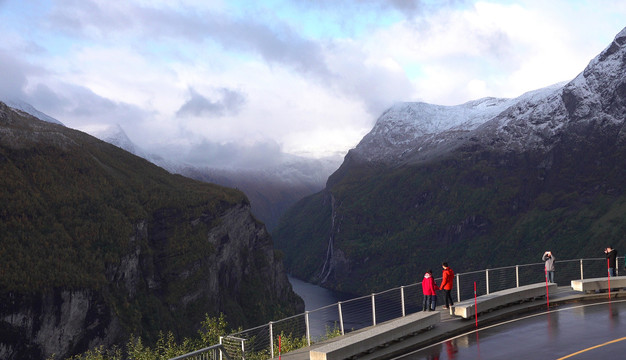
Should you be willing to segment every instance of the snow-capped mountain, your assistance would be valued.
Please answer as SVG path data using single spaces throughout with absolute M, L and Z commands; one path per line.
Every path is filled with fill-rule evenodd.
M 24 112 L 44 121 L 57 124 L 64 125 L 63 123 L 56 119 L 38 110 L 31 105 L 23 101 L 16 99 L 0 99 L 0 100 L 10 107 L 17 110 Z
M 625 63 L 626 41 L 626 27 L 615 38 L 611 44 L 589 63 L 585 70 L 561 89 L 544 94 L 540 97 L 530 99 L 509 108 L 498 116 L 477 129 L 475 142 L 479 141 L 484 144 L 490 144 L 495 148 L 517 151 L 536 149 L 548 151 L 558 142 L 560 134 L 565 131 L 574 132 L 593 124 L 602 127 L 613 126 L 623 127 L 626 108 L 623 97 L 626 93 L 626 67 Z M 619 136 L 623 136 L 622 130 Z
M 391 163 L 403 161 L 419 153 L 423 157 L 441 148 L 449 148 L 460 140 L 465 140 L 468 134 L 472 131 L 506 111 L 516 106 L 523 107 L 532 102 L 539 102 L 562 89 L 565 83 L 559 83 L 548 87 L 528 92 L 514 99 L 488 97 L 453 106 L 436 105 L 420 102 L 412 102 L 398 103 L 383 113 L 377 121 L 374 127 L 362 140 L 354 150 L 354 155 L 358 155 L 363 161 Z
M 90 134 L 104 141 L 121 148 L 129 152 L 139 156 L 144 157 L 142 151 L 133 143 L 119 124 L 117 124 L 99 132 L 93 132 Z
M 613 89 L 619 92 L 626 91 L 623 78 L 622 49 L 626 43 L 626 28 L 616 35 L 615 39 L 602 53 L 592 60 L 584 71 L 571 81 L 528 92 L 514 99 L 485 98 L 454 106 L 445 106 L 414 102 L 396 104 L 380 116 L 371 132 L 367 134 L 351 153 L 354 160 L 392 164 L 397 163 L 423 161 L 449 152 L 461 146 L 468 146 L 478 143 L 510 151 L 521 151 L 532 149 L 547 151 L 554 145 L 556 138 L 566 125 L 578 121 L 591 121 L 602 117 L 608 124 L 624 120 L 613 114 L 615 96 L 604 96 Z

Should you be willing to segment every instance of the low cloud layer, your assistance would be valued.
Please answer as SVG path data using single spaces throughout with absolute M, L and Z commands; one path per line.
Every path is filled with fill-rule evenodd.
M 198 154 L 192 161 L 207 164 L 253 164 L 273 160 L 286 153 L 317 157 L 347 153 L 371 128 L 379 115 L 396 101 L 419 101 L 452 105 L 487 96 L 508 97 L 575 77 L 595 55 L 608 45 L 624 25 L 626 6 L 618 0 L 605 2 L 556 0 L 547 2 L 528 0 L 501 2 L 401 0 L 376 0 L 247 2 L 149 1 L 62 0 L 40 1 L 0 0 L 0 99 L 22 99 L 71 127 L 90 132 L 119 125 L 138 146 L 165 152 Z
M 197 116 L 220 117 L 228 115 L 236 115 L 246 103 L 245 95 L 238 91 L 224 88 L 217 90 L 217 99 L 213 100 L 209 99 L 196 91 L 192 88 L 189 88 L 190 98 L 175 114 L 180 117 L 189 116 Z

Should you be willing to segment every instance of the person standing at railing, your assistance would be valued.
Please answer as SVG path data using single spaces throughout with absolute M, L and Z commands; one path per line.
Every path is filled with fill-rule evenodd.
M 442 281 L 439 289 L 444 291 L 445 304 L 443 307 L 445 310 L 454 305 L 452 299 L 451 295 L 451 291 L 453 286 L 454 278 L 454 271 L 449 267 L 447 262 L 442 263 L 443 270 Z
M 617 251 L 610 246 L 606 248 L 605 248 L 604 252 L 606 255 L 607 260 L 608 258 L 608 273 L 610 277 L 615 277 L 616 275 L 616 263 Z
M 436 293 L 437 287 L 434 278 L 432 274 L 432 270 L 429 269 L 425 274 L 422 282 L 423 296 L 423 311 L 434 311 L 436 308 L 437 297 Z
M 547 282 L 554 283 L 554 279 L 555 265 L 554 267 L 555 258 L 551 252 L 552 251 L 547 251 L 543 253 L 542 259 L 545 263 L 545 269 L 547 278 Z

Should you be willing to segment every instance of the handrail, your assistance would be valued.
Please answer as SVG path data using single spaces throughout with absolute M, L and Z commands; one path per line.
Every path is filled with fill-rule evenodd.
M 172 360 L 180 360 L 189 358 L 198 355 L 206 353 L 213 350 L 218 350 L 220 351 L 220 355 L 223 355 L 227 360 L 231 360 L 231 359 L 228 354 L 225 350 L 222 344 L 216 344 L 218 345 L 214 345 L 192 352 L 173 358 L 169 359 Z

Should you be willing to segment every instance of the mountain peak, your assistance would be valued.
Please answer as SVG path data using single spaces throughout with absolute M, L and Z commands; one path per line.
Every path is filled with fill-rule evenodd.
M 411 152 L 421 152 L 425 156 L 434 148 L 460 140 L 465 139 L 467 134 L 476 130 L 481 126 L 516 105 L 538 101 L 552 93 L 561 89 L 565 83 L 559 83 L 544 88 L 527 92 L 516 98 L 505 98 L 487 97 L 452 106 L 437 105 L 420 102 L 411 102 L 397 103 L 380 116 L 371 132 L 365 136 L 352 153 L 366 161 L 390 163 L 406 160 Z
M 8 106 L 16 110 L 21 111 L 35 117 L 39 119 L 50 123 L 59 124 L 65 126 L 62 122 L 38 110 L 30 104 L 24 101 L 17 99 L 0 99 L 3 102 Z
M 127 151 L 134 154 L 138 155 L 139 150 L 137 148 L 127 135 L 123 129 L 119 124 L 114 124 L 101 131 L 92 132 L 91 134 L 101 140 L 107 142 Z

